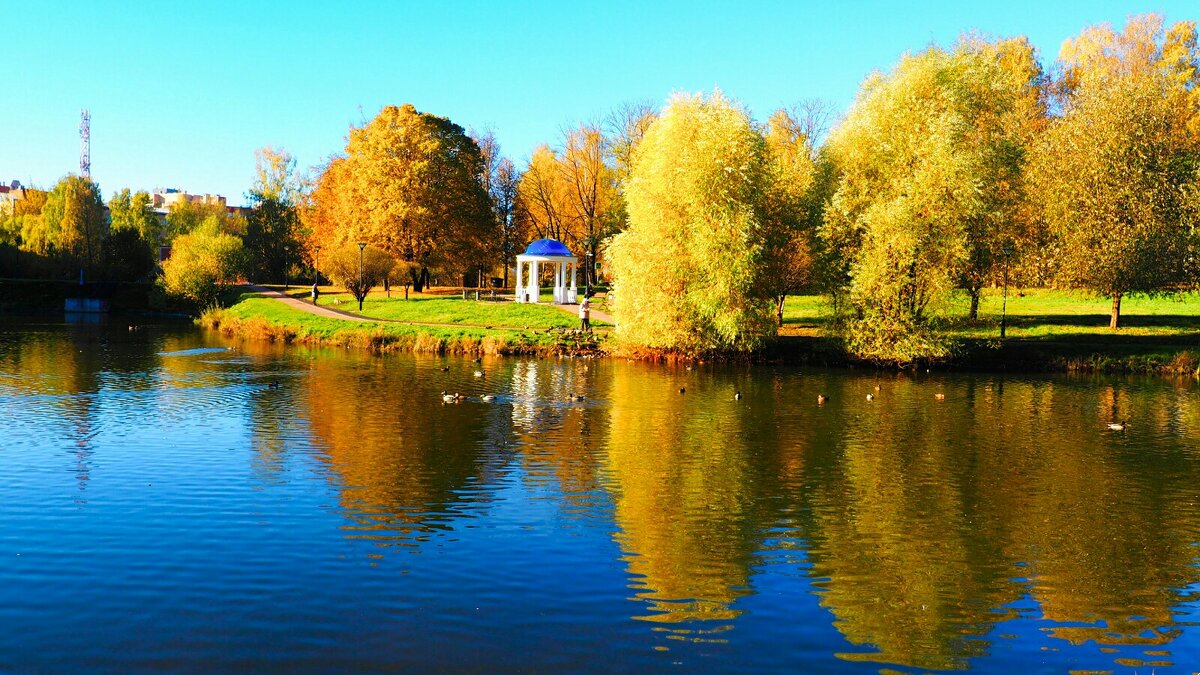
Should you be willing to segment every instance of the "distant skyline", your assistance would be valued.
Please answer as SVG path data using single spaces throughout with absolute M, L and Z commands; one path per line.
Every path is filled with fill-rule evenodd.
M 6 74 L 0 92 L 0 182 L 16 180 L 45 188 L 78 169 L 80 109 L 90 108 L 92 172 L 107 201 L 116 190 L 176 187 L 194 193 L 223 194 L 231 205 L 243 204 L 254 175 L 254 149 L 269 145 L 288 149 L 303 172 L 343 149 L 348 127 L 374 115 L 383 105 L 409 103 L 469 128 L 494 130 L 504 153 L 522 166 L 538 143 L 556 143 L 563 127 L 601 118 L 621 103 L 647 100 L 660 105 L 674 91 L 711 91 L 715 86 L 747 105 L 760 121 L 778 107 L 809 98 L 825 99 L 840 116 L 850 105 L 862 81 L 871 71 L 891 69 L 903 53 L 935 44 L 948 45 L 967 30 L 994 37 L 1028 35 L 1046 64 L 1053 62 L 1063 41 L 1090 25 L 1108 22 L 1119 28 L 1129 15 L 1158 12 L 1169 22 L 1200 19 L 1196 0 L 1053 2 L 741 2 L 735 3 L 612 1 L 586 6 L 562 2 L 498 3 L 358 3 L 348 9 L 326 2 L 211 2 L 172 12 L 169 4 L 138 11 L 125 2 L 100 1 L 27 3 L 10 9 L 0 51 Z

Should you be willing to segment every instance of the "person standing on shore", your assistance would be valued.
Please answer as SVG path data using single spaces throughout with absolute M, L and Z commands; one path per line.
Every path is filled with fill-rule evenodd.
M 580 329 L 589 332 L 591 331 L 590 322 L 590 299 L 585 295 L 579 304 Z
M 311 292 L 312 304 L 316 305 L 320 294 L 317 282 L 314 281 L 314 283 L 312 286 Z

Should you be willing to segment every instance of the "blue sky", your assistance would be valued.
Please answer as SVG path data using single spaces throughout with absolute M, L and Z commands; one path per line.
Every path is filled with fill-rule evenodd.
M 224 194 L 233 205 L 242 203 L 253 176 L 255 148 L 271 145 L 287 147 L 305 168 L 342 149 L 348 126 L 386 105 L 408 102 L 468 127 L 493 128 L 505 153 L 521 163 L 538 143 L 556 140 L 562 127 L 601 116 L 623 101 L 664 100 L 673 90 L 708 91 L 717 85 L 764 119 L 774 108 L 808 98 L 823 98 L 843 112 L 868 72 L 889 69 L 903 52 L 951 42 L 966 29 L 997 36 L 1028 35 L 1049 63 L 1064 39 L 1097 22 L 1123 23 L 1127 15 L 1155 11 L 1172 21 L 1200 19 L 1200 4 L 1193 0 L 950 2 L 895 1 L 681 2 L 654 0 L 595 2 L 265 2 L 141 3 L 98 1 L 9 3 L 0 37 L 0 182 L 16 179 L 45 187 L 78 168 L 80 108 L 92 113 L 92 174 L 108 197 L 119 188 L 179 187 L 191 192 Z

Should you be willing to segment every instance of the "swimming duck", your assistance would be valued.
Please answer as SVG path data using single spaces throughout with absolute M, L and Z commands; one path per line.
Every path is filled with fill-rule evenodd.
M 935 394 L 935 399 L 939 401 L 945 400 L 945 394 L 940 392 Z
M 681 387 L 677 390 L 680 394 L 684 394 L 686 390 L 685 387 Z
M 569 393 L 567 397 L 569 401 L 578 402 L 585 400 L 585 396 L 573 393 Z
M 739 392 L 735 392 L 734 398 L 735 400 L 739 400 L 743 397 L 740 391 Z
M 1119 422 L 1112 422 L 1107 424 L 1107 429 L 1114 431 L 1124 431 L 1127 426 L 1127 421 L 1123 420 Z
M 473 376 L 477 378 L 483 378 L 484 376 L 484 372 L 480 370 L 476 370 L 473 372 Z
M 449 372 L 450 368 L 448 366 L 444 366 L 439 369 L 441 373 L 442 372 Z
M 818 394 L 817 401 L 818 405 L 823 405 L 829 400 L 827 396 L 823 394 Z
M 442 400 L 445 402 L 456 402 L 461 401 L 464 397 L 456 391 L 453 395 L 443 390 L 442 395 Z
M 496 395 L 492 394 L 485 394 L 480 397 L 483 402 L 492 402 L 496 400 Z
M 874 394 L 870 393 L 869 392 L 866 396 L 866 400 L 869 402 L 874 400 Z

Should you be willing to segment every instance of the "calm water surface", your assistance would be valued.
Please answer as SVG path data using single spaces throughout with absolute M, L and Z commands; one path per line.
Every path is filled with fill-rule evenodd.
M 917 376 L 807 369 L 659 366 L 610 361 L 390 357 L 229 342 L 187 326 L 72 325 L 0 318 L 0 671 L 96 671 L 254 669 L 656 670 L 854 672 L 953 670 L 1051 672 L 1078 670 L 1170 673 L 1200 671 L 1200 393 L 1195 384 L 1162 380 L 934 374 Z M 440 391 L 463 392 L 469 400 L 444 406 Z M 1124 434 L 1105 430 L 1113 419 L 1130 420 Z

